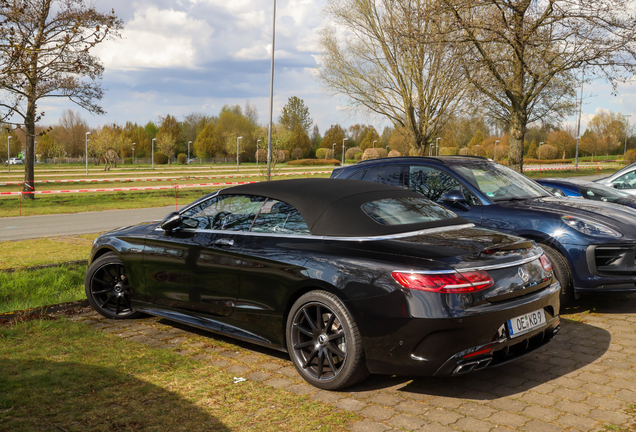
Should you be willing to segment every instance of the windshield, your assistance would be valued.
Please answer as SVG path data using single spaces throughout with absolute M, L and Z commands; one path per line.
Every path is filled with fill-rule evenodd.
M 525 176 L 516 172 L 509 168 L 497 163 L 490 163 L 478 162 L 476 163 L 465 163 L 461 165 L 451 165 L 451 168 L 472 185 L 479 189 L 493 201 L 507 201 L 517 199 L 526 199 L 530 198 L 551 196 L 549 192 Z
M 622 198 L 631 196 L 630 194 L 615 189 L 607 186 L 595 185 L 591 186 L 585 185 L 579 185 L 579 191 L 583 198 L 587 199 L 600 201 L 613 202 Z

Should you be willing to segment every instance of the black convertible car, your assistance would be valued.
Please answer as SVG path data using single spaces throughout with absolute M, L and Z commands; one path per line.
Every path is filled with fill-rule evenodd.
M 480 228 L 417 193 L 387 185 L 351 180 L 304 179 L 251 184 L 227 188 L 203 197 L 163 221 L 126 227 L 102 235 L 94 241 L 85 282 L 86 294 L 92 306 L 105 317 L 119 319 L 151 314 L 288 352 L 298 371 L 309 383 L 324 389 L 340 389 L 364 379 L 369 373 L 412 375 L 456 375 L 505 363 L 548 343 L 559 329 L 559 284 L 553 276 L 550 262 L 533 241 Z

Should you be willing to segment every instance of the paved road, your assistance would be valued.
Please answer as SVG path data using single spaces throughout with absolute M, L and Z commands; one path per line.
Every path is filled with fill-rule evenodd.
M 99 232 L 146 221 L 163 219 L 170 212 L 175 210 L 174 206 L 167 207 L 91 212 L 68 214 L 0 218 L 0 241 L 27 239 L 50 236 L 69 235 Z

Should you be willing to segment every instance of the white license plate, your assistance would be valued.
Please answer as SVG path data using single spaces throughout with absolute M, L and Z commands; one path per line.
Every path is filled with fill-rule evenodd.
M 510 337 L 513 338 L 519 336 L 539 327 L 543 326 L 546 322 L 545 313 L 543 309 L 541 309 L 509 320 L 507 321 Z

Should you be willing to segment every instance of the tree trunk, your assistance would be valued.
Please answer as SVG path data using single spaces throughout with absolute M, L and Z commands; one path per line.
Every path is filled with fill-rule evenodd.
M 518 172 L 523 173 L 523 158 L 524 140 L 527 127 L 527 114 L 519 109 L 514 109 L 511 111 L 510 132 L 510 137 L 509 142 L 510 146 L 509 157 L 509 167 Z
M 22 191 L 25 192 L 35 192 L 34 173 L 34 166 L 35 144 L 34 146 L 35 132 L 36 104 L 34 99 L 29 98 L 25 120 L 26 142 L 25 176 Z M 23 198 L 29 200 L 33 200 L 35 197 L 34 193 L 23 194 Z

